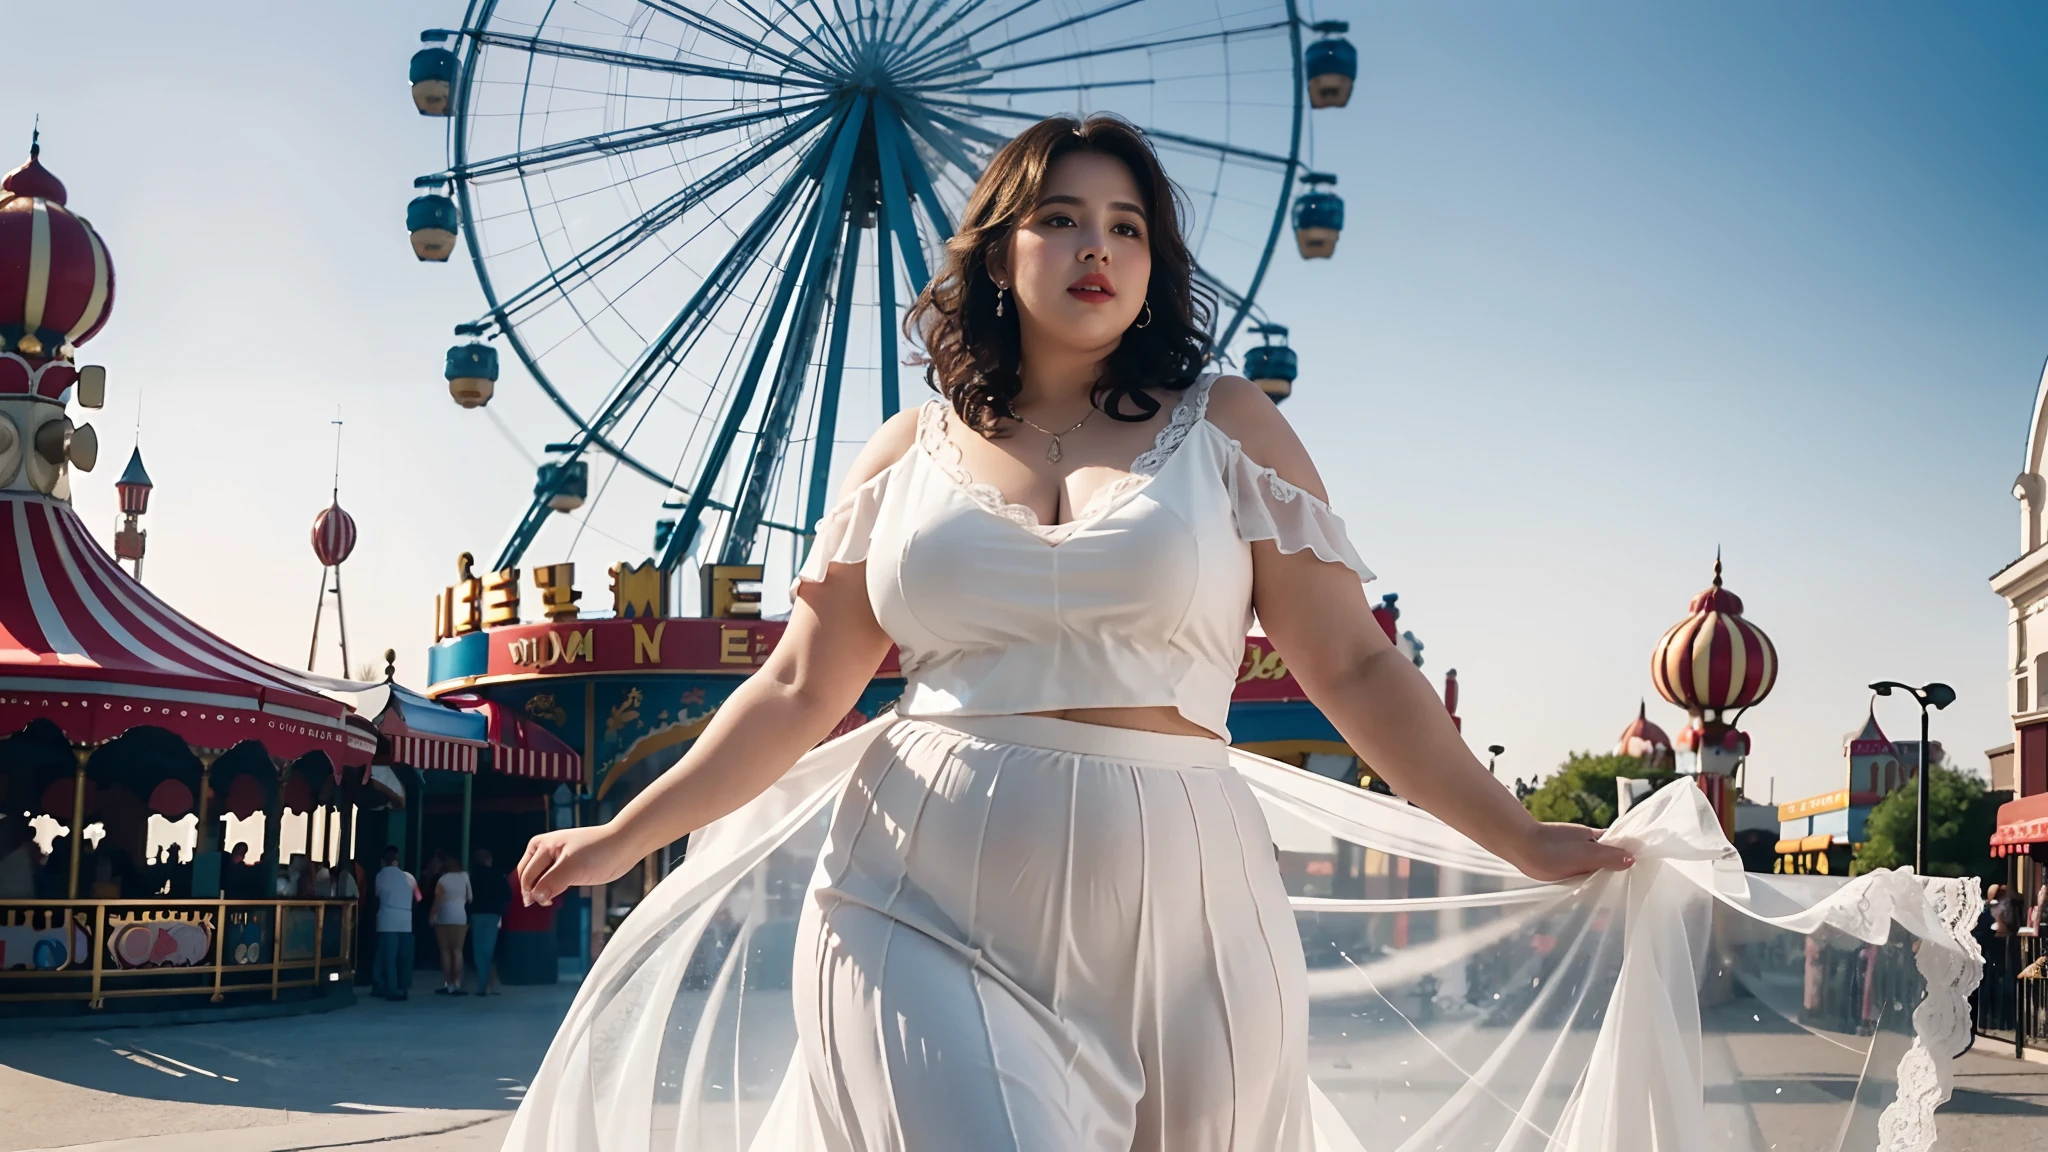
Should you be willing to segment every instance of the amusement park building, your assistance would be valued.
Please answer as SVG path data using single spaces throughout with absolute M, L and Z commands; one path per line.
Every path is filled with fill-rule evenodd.
M 1991 578 L 1991 589 L 2008 603 L 2007 672 L 2011 744 L 1990 750 L 1994 791 L 2009 791 L 2012 798 L 2000 807 L 1991 844 L 1993 854 L 2010 860 L 2010 876 L 2030 906 L 2036 904 L 2048 870 L 2048 368 L 2044 371 L 2036 390 L 2023 463 L 2011 491 L 2019 503 L 2019 557 Z

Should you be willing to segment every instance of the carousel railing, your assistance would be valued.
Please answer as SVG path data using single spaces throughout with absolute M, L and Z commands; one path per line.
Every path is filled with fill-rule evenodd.
M 1976 1025 L 1978 1033 L 1994 1041 L 2012 1043 L 2016 1056 L 2030 1049 L 2048 1049 L 2048 939 L 2028 930 L 2012 936 L 1994 937 L 1985 948 L 1985 969 L 1976 1000 Z
M 267 993 L 274 1001 L 283 990 L 353 984 L 355 961 L 355 900 L 138 899 L 0 900 L 0 1003 L 81 1000 L 97 1010 L 110 998 L 204 996 L 213 1004 L 239 993 Z

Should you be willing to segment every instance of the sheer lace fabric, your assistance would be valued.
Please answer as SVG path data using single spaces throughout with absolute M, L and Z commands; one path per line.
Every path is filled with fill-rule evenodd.
M 1850 880 L 1742 874 L 1698 788 L 1680 780 L 1631 810 L 1605 836 L 1638 855 L 1633 871 L 1537 886 L 1422 812 L 1233 749 L 1228 759 L 1264 812 L 1281 856 L 1358 862 L 1363 893 L 1312 892 L 1299 868 L 1284 872 L 1307 966 L 1309 1112 L 1315 1131 L 1301 1149 L 1424 1152 L 1434 1149 L 1590 1152 L 1796 1149 L 1919 1152 L 1934 1149 L 1952 1056 L 1964 1047 L 1979 958 L 1968 933 L 1979 903 L 1969 883 L 1885 871 Z M 790 982 L 809 960 L 794 954 L 796 917 L 837 796 L 896 719 L 888 715 L 813 752 L 762 797 L 694 838 L 688 859 L 628 918 L 597 961 L 523 1101 L 506 1149 L 739 1149 L 754 1152 L 825 1152 L 834 1148 L 810 1099 L 811 1070 L 798 1058 Z

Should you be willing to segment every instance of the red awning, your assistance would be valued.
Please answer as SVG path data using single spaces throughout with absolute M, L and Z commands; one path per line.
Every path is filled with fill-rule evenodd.
M 2048 843 L 2048 792 L 2018 799 L 2001 805 L 1997 814 L 1997 825 L 1990 841 L 1991 855 L 1998 856 L 2025 854 L 2031 845 Z
M 368 763 L 375 749 L 374 734 L 349 722 L 350 710 L 300 674 L 251 656 L 188 620 L 147 590 L 105 552 L 66 503 L 34 493 L 0 492 L 0 734 L 13 733 L 39 717 L 53 721 L 76 745 L 98 745 L 141 725 L 165 728 L 199 749 L 223 750 L 248 740 L 260 741 L 272 756 L 289 759 L 321 750 L 339 765 Z
M 514 776 L 580 785 L 583 779 L 582 756 L 535 721 L 514 709 L 470 695 L 440 697 L 441 702 L 480 712 L 487 717 L 492 767 L 499 772 Z

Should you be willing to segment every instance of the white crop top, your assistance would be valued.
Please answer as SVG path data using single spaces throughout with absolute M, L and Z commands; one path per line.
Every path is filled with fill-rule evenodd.
M 946 431 L 950 407 L 936 397 L 919 412 L 917 442 L 903 456 L 845 497 L 821 521 L 797 582 L 823 580 L 829 563 L 866 564 L 866 588 L 878 621 L 898 647 L 907 685 L 897 711 L 905 716 L 996 715 L 1078 708 L 1168 706 L 1227 741 L 1226 716 L 1252 618 L 1251 541 L 1274 540 L 1284 554 L 1306 549 L 1372 579 L 1330 506 L 1247 458 L 1240 445 L 1204 417 L 1211 376 L 1188 387 L 1149 451 L 1069 522 L 1045 527 L 1028 507 L 1006 503 L 999 490 L 971 479 Z

